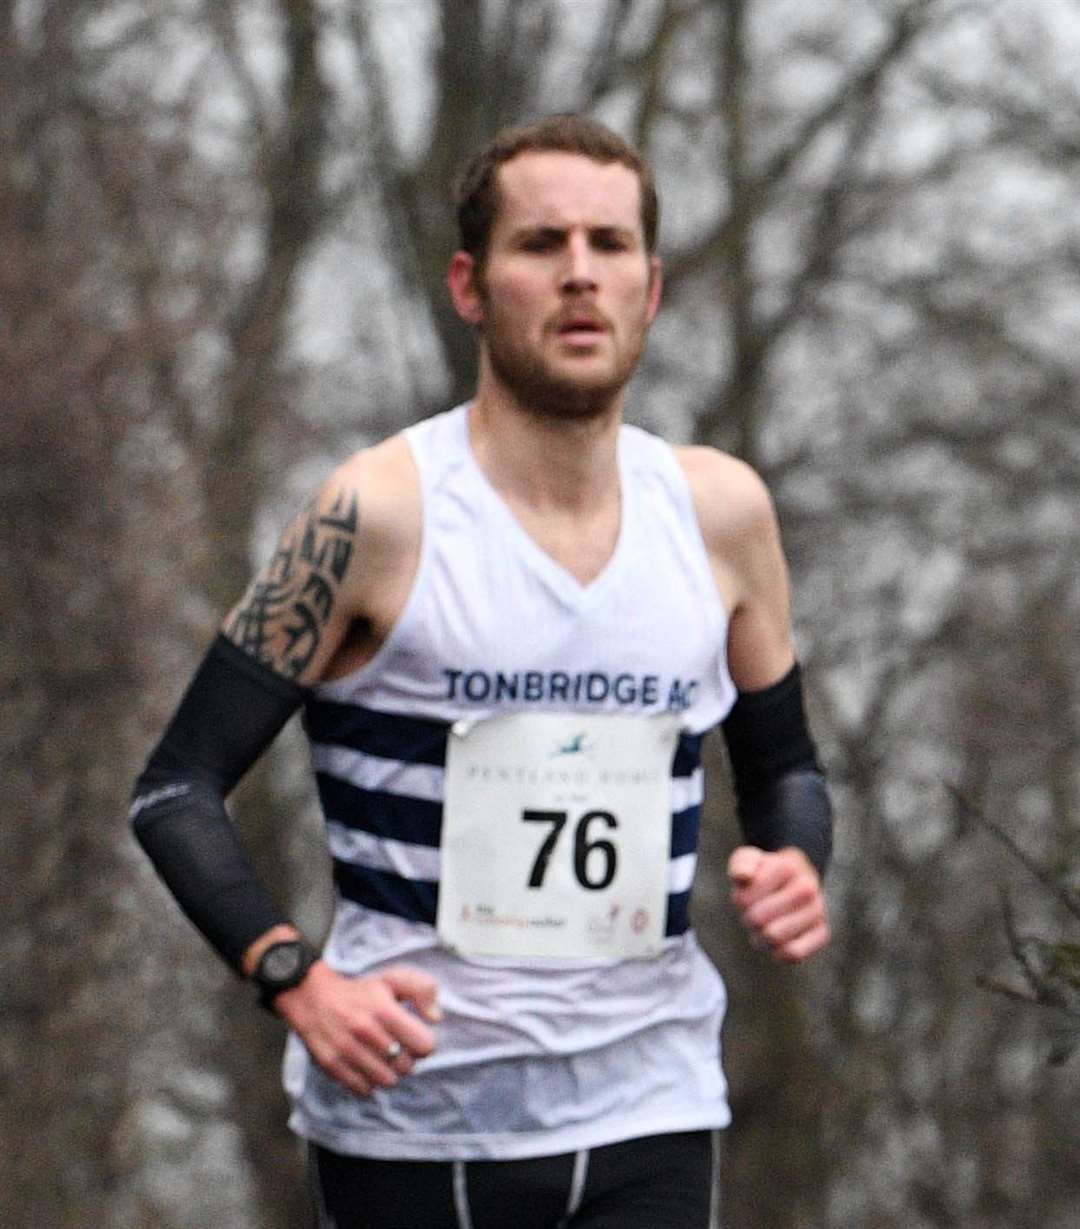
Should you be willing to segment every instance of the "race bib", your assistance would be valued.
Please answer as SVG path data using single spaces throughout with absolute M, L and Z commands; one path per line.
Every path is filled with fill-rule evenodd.
M 472 723 L 460 721 L 451 730 L 446 763 L 437 926 L 443 943 L 462 954 L 568 958 L 639 957 L 657 954 L 663 940 L 668 887 L 671 821 L 671 769 L 681 721 L 678 716 L 515 714 Z

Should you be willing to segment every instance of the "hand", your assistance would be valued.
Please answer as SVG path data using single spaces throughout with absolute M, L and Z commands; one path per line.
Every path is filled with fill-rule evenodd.
M 801 962 L 825 946 L 830 938 L 826 908 L 819 875 L 804 853 L 793 847 L 774 852 L 766 852 L 754 846 L 741 846 L 732 853 L 728 865 L 728 874 L 733 887 L 732 900 L 751 936 L 762 946 L 767 946 L 775 960 L 792 963 Z
M 273 1008 L 303 1040 L 315 1062 L 333 1078 L 358 1095 L 367 1096 L 377 1087 L 391 1087 L 412 1071 L 415 1059 L 430 1054 L 435 1046 L 434 1032 L 423 1022 L 436 1023 L 442 1018 L 436 1002 L 437 984 L 429 975 L 409 966 L 392 966 L 362 978 L 345 977 L 320 960 L 297 987 L 277 994 Z M 397 1058 L 387 1058 L 387 1052 L 395 1042 L 402 1048 Z

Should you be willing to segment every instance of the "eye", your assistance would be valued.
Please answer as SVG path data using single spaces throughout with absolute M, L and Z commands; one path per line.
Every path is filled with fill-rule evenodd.
M 630 237 L 621 231 L 607 230 L 602 230 L 594 233 L 592 243 L 597 250 L 605 252 L 622 252 L 630 250 L 632 245 Z
M 518 245 L 521 251 L 539 253 L 554 250 L 562 240 L 559 232 L 549 231 L 538 231 L 529 233 L 521 237 Z

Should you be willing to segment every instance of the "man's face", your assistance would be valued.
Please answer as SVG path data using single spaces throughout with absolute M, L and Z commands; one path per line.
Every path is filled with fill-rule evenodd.
M 482 270 L 473 269 L 474 313 L 493 374 L 528 409 L 571 417 L 588 416 L 610 407 L 632 374 L 659 301 L 659 262 L 646 252 L 641 222 L 639 176 L 621 163 L 602 164 L 580 155 L 557 152 L 529 152 L 513 158 L 499 169 L 499 207 Z

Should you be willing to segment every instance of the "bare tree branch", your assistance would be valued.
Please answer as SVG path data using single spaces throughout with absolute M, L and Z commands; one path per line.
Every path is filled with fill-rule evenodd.
M 1038 864 L 1015 840 L 1008 831 L 969 801 L 958 788 L 946 782 L 946 788 L 952 796 L 965 820 L 975 823 L 990 832 L 1035 879 L 1076 918 L 1080 919 L 1080 899 L 1066 888 L 1064 884 Z

